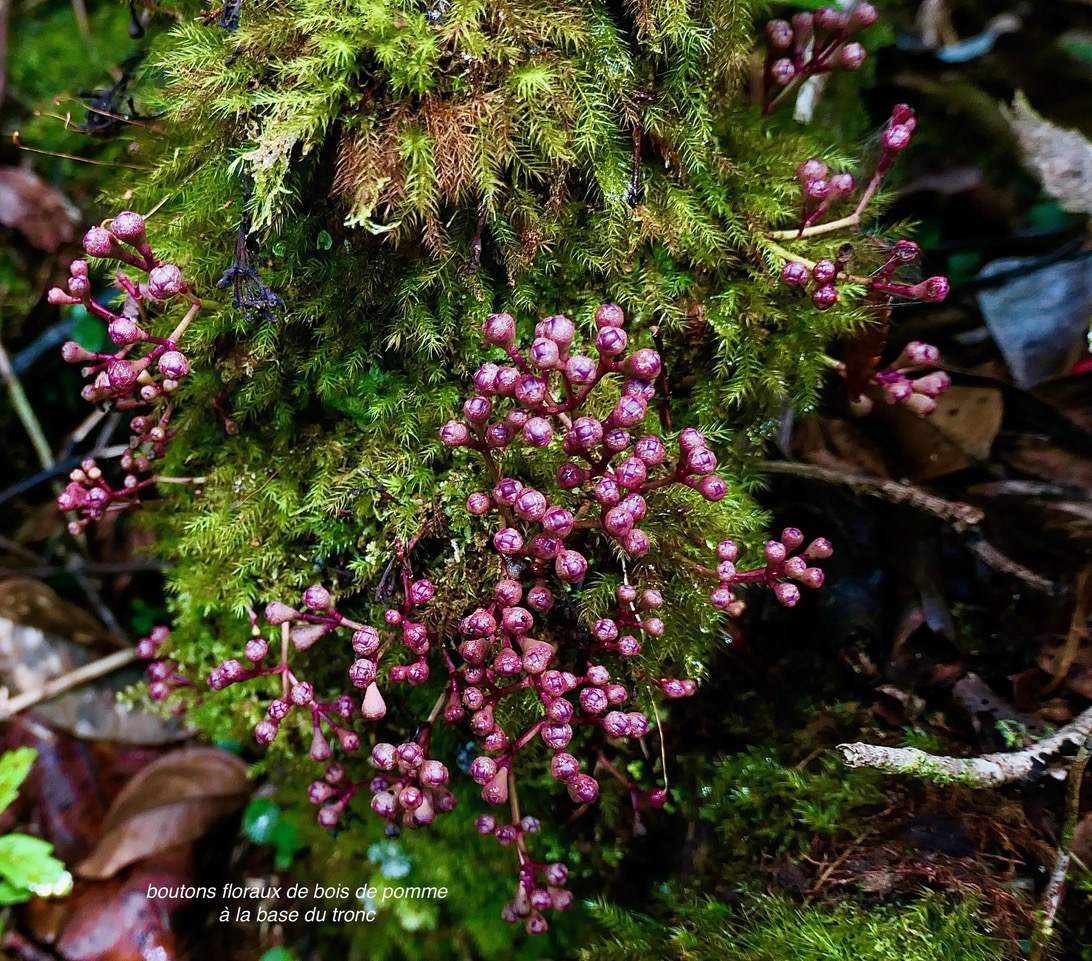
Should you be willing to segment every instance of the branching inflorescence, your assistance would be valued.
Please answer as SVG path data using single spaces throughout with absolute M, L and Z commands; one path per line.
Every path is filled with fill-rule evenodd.
M 920 245 L 902 238 L 887 248 L 887 260 L 869 276 L 856 276 L 848 271 L 854 252 L 853 244 L 843 243 L 832 257 L 812 261 L 770 242 L 770 249 L 785 261 L 780 273 L 781 283 L 793 290 L 808 294 L 817 310 L 829 310 L 839 301 L 841 282 L 864 288 L 867 302 L 882 312 L 898 297 L 932 304 L 945 300 L 951 288 L 948 279 L 940 275 L 913 282 L 898 278 L 898 271 L 912 267 L 921 257 Z M 817 157 L 799 163 L 795 175 L 801 189 L 799 225 L 795 230 L 771 231 L 769 241 L 798 240 L 857 226 L 898 154 L 909 145 L 916 126 L 915 112 L 905 104 L 896 105 L 881 137 L 882 152 L 851 213 L 836 220 L 825 220 L 826 215 L 855 196 L 858 180 L 848 172 L 831 173 L 829 166 Z M 901 404 L 924 417 L 936 409 L 936 398 L 951 385 L 950 377 L 940 370 L 913 379 L 906 374 L 939 364 L 940 352 L 933 346 L 916 342 L 908 345 L 896 360 L 882 370 L 872 370 L 864 381 L 879 390 L 890 404 Z M 858 413 L 867 413 L 873 405 L 870 399 L 862 395 L 850 399 Z M 772 21 L 768 29 L 769 40 L 791 28 L 782 21 Z M 847 365 L 829 359 L 830 364 L 845 378 Z M 869 4 L 859 4 L 852 12 L 838 16 L 852 18 Z
M 766 25 L 767 55 L 764 73 L 764 111 L 772 114 L 807 77 L 838 70 L 856 71 L 865 63 L 866 51 L 862 44 L 853 39 L 860 31 L 876 22 L 879 15 L 872 3 L 858 2 L 848 12 L 832 7 L 823 7 L 814 12 L 801 12 L 792 17 L 791 21 L 773 20 Z
M 540 322 L 527 352 L 516 347 L 516 320 L 507 314 L 492 315 L 482 328 L 488 342 L 506 353 L 509 364 L 483 363 L 474 377 L 475 394 L 463 404 L 463 418 L 443 425 L 443 444 L 480 454 L 492 488 L 470 494 L 466 506 L 471 517 L 492 518 L 496 576 L 486 594 L 455 623 L 428 608 L 437 591 L 431 580 L 413 577 L 406 551 L 400 551 L 401 601 L 386 608 L 379 628 L 355 621 L 337 609 L 328 590 L 317 584 L 306 590 L 298 607 L 274 601 L 265 608 L 265 622 L 281 630 L 276 664 L 255 615 L 243 662 L 228 658 L 207 679 L 214 689 L 263 677 L 280 677 L 281 690 L 254 731 L 258 742 L 270 743 L 293 711 L 310 715 L 312 759 L 329 765 L 309 791 L 323 825 L 335 825 L 353 797 L 367 787 L 373 811 L 388 822 L 388 833 L 423 827 L 456 805 L 447 766 L 429 755 L 434 724 L 467 725 L 479 744 L 467 771 L 488 804 L 510 806 L 510 821 L 483 814 L 476 826 L 518 853 L 517 891 L 502 913 L 534 934 L 547 929 L 544 911 L 569 907 L 565 865 L 536 862 L 528 852 L 528 838 L 540 828 L 536 817 L 520 815 L 515 770 L 522 753 L 547 753 L 546 769 L 578 806 L 598 799 L 601 773 L 618 780 L 632 801 L 636 833 L 644 833 L 639 812 L 664 806 L 667 788 L 640 789 L 608 756 L 650 733 L 653 725 L 646 712 L 629 707 L 636 684 L 669 699 L 687 698 L 698 690 L 692 678 L 651 676 L 633 665 L 643 646 L 664 635 L 661 590 L 641 582 L 640 559 L 651 551 L 648 499 L 673 486 L 690 488 L 710 503 L 724 499 L 728 485 L 716 472 L 717 459 L 701 431 L 688 427 L 670 444 L 644 427 L 662 360 L 653 348 L 630 349 L 621 309 L 609 304 L 597 308 L 593 351 L 578 352 L 576 324 L 560 314 Z M 830 544 L 818 539 L 800 557 L 789 556 L 803 541 L 798 531 L 786 531 L 781 542 L 767 543 L 764 562 L 754 570 L 737 570 L 735 544 L 720 543 L 716 570 L 694 564 L 696 575 L 716 579 L 712 606 L 738 615 L 743 605 L 732 589 L 746 584 L 767 585 L 787 607 L 797 603 L 800 584 L 818 588 L 823 572 L 808 563 L 830 555 Z M 355 713 L 374 723 L 388 713 L 382 683 L 424 686 L 438 669 L 444 680 L 433 710 L 408 741 L 375 743 L 370 760 L 377 773 L 368 781 L 354 782 L 332 757 L 331 733 L 347 755 L 361 746 L 349 719 Z M 291 658 L 339 630 L 347 632 L 354 659 L 348 669 L 349 683 L 364 694 L 322 702 L 290 663 Z M 628 558 L 611 610 L 585 622 L 572 602 L 593 564 L 611 564 L 613 555 Z M 552 473 L 549 492 L 522 483 L 503 468 L 516 449 L 528 463 L 559 449 L 566 458 Z M 619 392 L 605 417 L 589 413 L 608 389 Z M 592 759 L 587 765 L 578 756 L 587 747 Z
M 174 393 L 190 369 L 189 361 L 177 343 L 200 309 L 201 301 L 191 292 L 178 266 L 157 259 L 147 239 L 144 217 L 132 212 L 121 212 L 105 227 L 93 227 L 84 235 L 83 248 L 89 256 L 115 261 L 148 274 L 145 281 L 135 282 L 121 268 L 116 275 L 116 283 L 127 295 L 118 314 L 94 300 L 87 260 L 73 260 L 66 291 L 56 287 L 48 291 L 51 304 L 82 304 L 91 314 L 106 322 L 108 335 L 119 350 L 111 353 L 89 351 L 74 341 L 65 342 L 61 352 L 66 362 L 86 364 L 83 374 L 94 379 L 82 389 L 82 397 L 92 404 L 111 403 L 119 412 L 150 408 L 149 412 L 132 417 L 129 448 L 119 460 L 124 477 L 120 487 L 112 487 L 92 457 L 70 474 L 70 482 L 56 499 L 61 510 L 78 512 L 68 529 L 76 535 L 91 521 L 101 519 L 106 513 L 126 510 L 138 505 L 141 490 L 160 482 L 192 482 L 188 479 L 156 477 L 152 473 L 152 462 L 161 457 L 175 430 L 170 426 Z M 159 311 L 181 298 L 191 305 L 172 333 L 162 339 L 146 331 L 150 311 Z

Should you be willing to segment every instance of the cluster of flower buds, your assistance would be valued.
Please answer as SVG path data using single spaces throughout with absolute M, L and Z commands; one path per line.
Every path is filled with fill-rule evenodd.
M 742 585 L 758 583 L 771 588 L 778 601 L 786 607 L 796 606 L 802 594 L 797 584 L 816 589 L 823 585 L 824 572 L 812 563 L 827 558 L 833 554 L 832 544 L 824 538 L 816 538 L 802 552 L 794 553 L 804 544 L 804 535 L 797 528 L 785 528 L 780 539 L 767 542 L 764 547 L 764 563 L 758 568 L 739 570 L 736 564 L 739 554 L 739 547 L 731 540 L 722 541 L 717 547 L 717 568 L 705 573 L 719 582 L 710 595 L 712 605 L 736 617 L 743 612 L 743 603 L 732 588 Z
M 298 677 L 290 666 L 290 649 L 304 650 L 314 642 L 300 627 L 323 627 L 322 633 L 344 624 L 357 628 L 362 626 L 341 618 L 333 608 L 328 590 L 314 585 L 303 593 L 303 606 L 308 610 L 300 612 L 277 602 L 270 604 L 266 612 L 267 621 L 280 626 L 282 642 L 279 647 L 279 660 L 274 664 L 269 663 L 270 644 L 262 635 L 256 613 L 251 616 L 252 636 L 245 646 L 244 657 L 252 666 L 248 668 L 236 658 L 226 659 L 210 672 L 207 681 L 212 690 L 221 690 L 234 684 L 274 675 L 281 677 L 282 693 L 268 704 L 265 718 L 255 726 L 255 739 L 262 744 L 270 743 L 277 737 L 282 722 L 298 709 L 309 714 L 312 730 L 310 753 L 312 760 L 325 761 L 331 757 L 332 751 L 329 735 L 336 738 L 344 752 L 351 753 L 360 747 L 360 737 L 345 723 L 356 712 L 356 702 L 349 694 L 341 694 L 329 702 L 316 699 L 312 683 Z M 304 623 L 294 628 L 289 624 L 294 618 Z
M 887 261 L 873 274 L 868 283 L 871 290 L 909 298 L 928 303 L 935 303 L 945 300 L 950 289 L 949 281 L 944 276 L 934 276 L 913 284 L 899 282 L 892 277 L 898 269 L 915 263 L 920 257 L 921 251 L 919 245 L 911 241 L 903 239 L 896 242 L 891 248 Z
M 799 237 L 857 223 L 898 154 L 909 145 L 916 123 L 914 111 L 908 105 L 900 104 L 895 107 L 881 137 L 882 150 L 873 171 L 852 212 L 842 219 L 821 223 L 822 218 L 857 192 L 858 182 L 854 176 L 845 172 L 831 174 L 828 165 L 818 158 L 809 158 L 798 165 L 795 176 L 801 187 L 801 207 L 798 230 L 794 231 L 776 231 L 772 236 L 777 238 Z
M 76 534 L 92 520 L 100 520 L 106 510 L 125 510 L 139 504 L 139 491 L 155 482 L 149 475 L 152 461 L 161 457 L 173 432 L 169 427 L 172 408 L 171 397 L 190 370 L 189 360 L 179 348 L 179 339 L 200 308 L 200 302 L 190 291 L 178 266 L 160 262 L 147 241 L 144 217 L 129 211 L 118 214 L 106 227 L 93 227 L 84 235 L 83 246 L 89 256 L 114 260 L 147 273 L 147 280 L 135 283 L 122 269 L 117 272 L 116 283 L 127 295 L 119 314 L 94 300 L 87 260 L 72 261 L 67 291 L 55 286 L 47 296 L 51 304 L 80 304 L 107 324 L 107 333 L 118 349 L 114 352 L 91 352 L 72 340 L 63 344 L 62 355 L 67 362 L 84 364 L 83 375 L 93 379 L 83 388 L 82 397 L 90 403 L 110 402 L 118 411 L 153 406 L 161 407 L 158 413 L 133 417 L 129 449 L 119 464 L 125 475 L 121 488 L 114 490 L 104 481 L 98 468 L 78 470 L 87 477 L 76 477 L 57 501 L 62 511 L 78 510 L 80 517 L 68 526 Z M 169 337 L 154 337 L 147 330 L 150 310 L 160 311 L 177 299 L 184 299 L 191 306 Z
M 934 276 L 913 284 L 900 282 L 893 278 L 894 272 L 900 267 L 914 263 L 920 257 L 920 247 L 910 240 L 899 240 L 892 247 L 887 261 L 871 277 L 858 277 L 848 274 L 847 268 L 853 252 L 852 244 L 843 244 L 833 259 L 821 259 L 810 267 L 802 260 L 790 260 L 782 267 L 781 280 L 787 286 L 796 290 L 804 290 L 811 284 L 811 299 L 818 309 L 827 310 L 839 300 L 839 292 L 836 286 L 840 279 L 864 286 L 870 291 L 880 294 L 903 297 L 929 303 L 936 303 L 945 299 L 951 287 L 946 277 Z
M 853 71 L 860 69 L 866 58 L 866 51 L 862 44 L 853 39 L 860 31 L 876 22 L 879 15 L 872 3 L 858 2 L 848 12 L 832 7 L 823 7 L 815 11 L 798 13 L 789 21 L 777 19 L 769 21 L 766 27 L 767 53 L 765 68 L 765 112 L 772 113 L 783 101 L 785 96 L 807 77 L 838 70 Z
M 607 303 L 595 311 L 594 357 L 578 350 L 576 324 L 560 314 L 540 322 L 526 354 L 516 347 L 516 321 L 507 314 L 492 315 L 482 328 L 488 342 L 504 351 L 510 364 L 484 363 L 474 378 L 476 393 L 463 406 L 463 419 L 450 421 L 440 431 L 445 445 L 480 452 L 495 481 L 491 489 L 470 494 L 466 506 L 470 516 L 495 518 L 491 538 L 501 571 L 485 595 L 441 638 L 436 618 L 417 609 L 433 600 L 436 587 L 427 579 L 415 579 L 400 552 L 402 604 L 386 608 L 380 629 L 355 622 L 338 611 L 327 588 L 308 587 L 298 607 L 274 601 L 265 608 L 265 621 L 281 630 L 281 664 L 262 667 L 269 650 L 254 614 L 246 655 L 253 667 L 228 659 L 209 675 L 213 687 L 279 674 L 284 689 L 254 733 L 263 744 L 275 738 L 280 722 L 295 705 L 311 709 L 316 740 L 311 756 L 326 761 L 331 751 L 319 725 L 333 727 L 346 751 L 357 746 L 356 736 L 329 719 L 350 716 L 354 702 L 347 694 L 326 705 L 288 667 L 288 650 L 306 651 L 331 632 L 351 631 L 350 683 L 364 692 L 358 713 L 375 722 L 388 712 L 380 686 L 381 668 L 390 682 L 423 685 L 442 662 L 446 687 L 420 733 L 400 744 L 381 742 L 373 748 L 372 809 L 387 821 L 388 833 L 424 825 L 454 806 L 445 765 L 426 756 L 433 723 L 467 724 L 480 749 L 467 768 L 487 804 L 513 806 L 512 823 L 498 828 L 495 816 L 485 814 L 478 824 L 519 851 L 518 893 L 503 913 L 532 932 L 545 931 L 544 909 L 568 907 L 564 866 L 535 864 L 527 854 L 525 838 L 539 822 L 519 816 L 513 787 L 519 752 L 538 742 L 550 749 L 549 771 L 578 806 L 599 799 L 598 769 L 621 777 L 633 801 L 636 833 L 641 833 L 638 808 L 658 809 L 666 802 L 666 789 L 641 790 L 610 763 L 605 751 L 623 751 L 627 740 L 644 738 L 653 727 L 646 712 L 627 708 L 635 681 L 669 699 L 690 697 L 698 688 L 691 678 L 649 677 L 630 666 L 644 644 L 664 634 L 663 597 L 655 583 L 632 584 L 631 577 L 656 576 L 640 567 L 617 587 L 611 610 L 585 621 L 570 596 L 586 578 L 592 558 L 622 553 L 637 560 L 651 551 L 651 537 L 643 525 L 660 490 L 676 484 L 713 503 L 726 497 L 727 485 L 716 473 L 717 459 L 702 432 L 689 427 L 670 445 L 645 425 L 662 361 L 654 349 L 630 349 L 621 309 Z M 361 787 L 336 767 L 310 789 L 322 824 L 333 825 Z M 504 460 L 517 447 L 525 460 L 561 455 L 550 494 L 506 474 Z M 594 416 L 581 410 L 597 386 L 619 391 L 606 416 Z M 595 747 L 593 768 L 583 769 L 575 739 L 580 728 Z M 394 649 L 409 655 L 385 668 L 380 659 Z M 783 576 L 780 567 L 766 581 L 776 589 Z
M 426 757 L 431 726 L 427 725 L 417 739 L 396 745 L 385 742 L 378 743 L 372 748 L 371 763 L 380 772 L 369 782 L 372 793 L 371 806 L 374 812 L 389 822 L 389 834 L 396 835 L 399 826 L 414 829 L 430 825 L 437 815 L 450 812 L 456 807 L 456 796 L 448 789 L 449 769 L 440 761 Z
M 907 344 L 892 363 L 872 374 L 868 381 L 869 385 L 880 390 L 888 404 L 901 404 L 918 415 L 924 417 L 932 413 L 937 407 L 936 399 L 951 386 L 951 378 L 944 371 L 933 369 L 941 362 L 940 350 L 931 344 L 915 341 Z M 853 407 L 857 414 L 867 414 L 872 408 L 872 399 L 863 394 L 858 398 L 852 399 Z M 839 373 L 845 374 L 845 365 L 839 365 Z
M 322 780 L 313 782 L 308 788 L 308 798 L 314 805 L 321 805 L 317 820 L 324 826 L 330 828 L 337 826 L 342 815 L 354 796 L 365 787 L 365 782 L 355 782 L 348 778 L 344 765 L 337 762 L 332 762 L 326 766 Z
M 138 504 L 140 491 L 155 482 L 151 479 L 142 479 L 134 472 L 127 473 L 120 487 L 115 488 L 105 479 L 95 459 L 87 458 L 69 476 L 69 482 L 56 498 L 57 507 L 64 512 L 75 511 L 80 516 L 68 523 L 68 531 L 74 535 L 80 534 L 89 523 L 101 520 L 107 513 L 127 510 Z
M 536 833 L 541 829 L 538 819 L 531 816 L 520 818 L 518 824 L 501 824 L 493 814 L 483 814 L 476 819 L 476 828 L 480 834 L 491 835 L 503 846 L 515 846 L 519 857 L 519 870 L 515 895 L 502 910 L 502 918 L 512 923 L 524 923 L 529 934 L 542 934 L 548 930 L 548 923 L 543 913 L 548 910 L 565 911 L 573 902 L 573 896 L 564 886 L 568 879 L 568 868 L 562 863 L 537 863 L 528 856 L 525 841 L 527 835 Z
M 829 211 L 841 204 L 853 195 L 857 187 L 857 182 L 852 174 L 844 172 L 831 174 L 828 165 L 818 158 L 811 158 L 797 166 L 796 179 L 801 185 L 802 192 L 801 215 L 801 232 L 811 226 Z
M 810 269 L 805 262 L 793 260 L 786 263 L 782 270 L 781 276 L 782 282 L 792 289 L 803 290 L 811 284 L 811 300 L 817 309 L 826 310 L 834 306 L 840 295 L 836 285 L 840 277 L 845 277 L 845 272 L 852 253 L 851 245 L 845 244 L 838 252 L 834 259 L 820 259 Z
M 149 684 L 149 695 L 153 700 L 160 701 L 166 700 L 172 692 L 180 688 L 193 687 L 192 682 L 181 673 L 180 666 L 174 659 L 164 653 L 164 649 L 169 646 L 170 632 L 166 626 L 160 625 L 153 628 L 149 634 L 138 641 L 136 649 L 138 657 L 150 662 L 145 670 Z

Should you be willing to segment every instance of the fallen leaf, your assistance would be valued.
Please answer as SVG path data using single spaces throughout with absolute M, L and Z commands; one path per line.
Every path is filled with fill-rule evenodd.
M 893 435 L 891 447 L 899 459 L 900 474 L 913 482 L 927 481 L 970 467 L 986 459 L 1002 424 L 1004 405 L 1002 392 L 997 388 L 956 384 L 938 398 L 936 410 L 927 418 L 918 417 L 900 405 L 876 405 L 872 415 Z
M 1009 115 L 1009 120 L 1029 163 L 1038 175 L 1045 192 L 1057 200 L 1062 209 L 1074 213 L 1092 214 L 1092 144 L 1080 132 L 1057 127 L 1036 113 L 1022 94 L 1017 93 Z
M 1039 718 L 1019 711 L 1002 698 L 998 696 L 980 676 L 969 671 L 952 686 L 952 697 L 956 704 L 970 717 L 976 732 L 981 732 L 983 719 L 991 727 L 995 727 L 998 721 L 1014 721 L 1022 724 L 1028 733 L 1035 736 L 1040 736 L 1046 733 L 1046 728 Z
M 74 873 L 85 878 L 110 878 L 123 868 L 167 848 L 200 838 L 216 823 L 242 808 L 253 788 L 246 776 L 247 765 L 235 755 L 210 747 L 193 747 L 176 750 L 147 766 L 126 785 L 110 807 L 103 824 L 103 835 L 91 854 L 74 868 Z
M 1089 317 L 1092 312 L 1092 258 L 1083 254 L 1043 265 L 1043 258 L 1010 258 L 995 260 L 985 265 L 976 277 L 980 281 L 1004 275 L 1004 280 L 981 288 L 976 296 L 991 336 L 1001 352 L 1016 384 L 1026 390 L 1052 378 L 1065 375 L 1086 352 Z M 1092 176 L 1092 163 L 1087 174 Z
M 1073 661 L 1063 681 L 1064 688 L 1085 698 L 1092 698 L 1092 639 L 1086 636 L 1080 639 Z M 1061 640 L 1044 648 L 1037 659 L 1038 666 L 1051 677 L 1055 676 L 1062 666 L 1062 659 L 1065 653 L 1065 645 Z
M 52 946 L 57 955 L 68 961 L 174 961 L 180 957 L 171 923 L 171 915 L 186 904 L 182 901 L 147 897 L 148 887 L 176 887 L 193 883 L 192 847 L 187 845 L 166 850 L 147 862 L 108 880 L 76 880 L 72 895 L 62 900 L 37 899 L 27 907 L 26 920 L 37 939 Z
M 863 432 L 857 425 L 846 420 L 810 414 L 798 419 L 793 433 L 791 449 L 793 459 L 803 461 L 828 469 L 837 470 L 849 475 L 890 479 L 883 452 L 877 443 Z
M 124 748 L 100 742 L 89 743 L 61 730 L 53 730 L 32 716 L 22 715 L 7 721 L 3 744 L 5 750 L 17 746 L 33 748 L 38 754 L 20 796 L 20 804 L 32 808 L 23 815 L 36 825 L 36 832 L 54 845 L 58 856 L 67 864 L 87 856 L 100 836 L 103 822 L 110 802 L 136 773 L 158 755 L 157 750 Z
M 88 614 L 66 602 L 41 583 L 28 578 L 14 577 L 0 581 L 0 686 L 7 687 L 9 696 L 39 688 L 46 682 L 88 663 L 99 655 L 89 645 L 114 650 L 118 642 Z M 52 726 L 76 734 L 85 739 L 144 745 L 159 745 L 186 739 L 192 734 L 179 719 L 165 717 L 118 701 L 117 692 L 141 680 L 141 667 L 135 666 L 87 683 L 34 706 L 34 713 Z
M 49 253 L 54 253 L 75 239 L 80 212 L 65 195 L 29 170 L 21 167 L 0 167 L 0 224 L 20 231 L 34 247 Z
M 0 616 L 21 625 L 32 627 L 78 643 L 92 646 L 99 645 L 111 650 L 118 648 L 118 641 L 94 618 L 82 608 L 65 601 L 46 585 L 29 577 L 12 576 L 0 580 Z

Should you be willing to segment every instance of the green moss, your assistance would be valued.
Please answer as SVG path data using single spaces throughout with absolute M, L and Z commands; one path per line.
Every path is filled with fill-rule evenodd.
M 866 817 L 883 806 L 882 775 L 869 769 L 847 770 L 838 759 L 827 754 L 801 767 L 782 764 L 774 748 L 757 748 L 714 764 L 700 790 L 703 798 L 699 811 L 701 817 L 714 823 L 723 852 L 731 861 L 749 864 L 766 855 L 797 856 L 807 852 L 813 840 L 851 837 L 860 830 Z
M 600 916 L 609 933 L 606 938 L 578 953 L 582 961 L 760 961 L 889 961 L 999 961 L 1007 956 L 1003 943 L 987 934 L 987 923 L 974 900 L 952 901 L 933 895 L 908 904 L 867 906 L 849 903 L 802 908 L 781 897 L 750 894 L 735 908 L 693 896 L 667 899 L 671 907 L 660 917 L 641 916 L 600 908 Z

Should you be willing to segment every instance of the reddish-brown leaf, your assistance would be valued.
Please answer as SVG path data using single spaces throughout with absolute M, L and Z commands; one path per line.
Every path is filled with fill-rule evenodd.
M 0 168 L 0 224 L 17 230 L 24 234 L 31 245 L 49 253 L 54 253 L 64 245 L 75 240 L 79 212 L 64 194 L 44 181 L 30 170 L 17 167 Z
M 151 957 L 161 961 L 175 961 L 179 956 L 170 916 L 186 903 L 175 899 L 148 899 L 148 887 L 180 887 L 193 882 L 192 847 L 187 844 L 161 852 L 152 859 L 107 880 L 76 880 L 72 895 L 62 900 L 36 899 L 28 908 L 26 916 L 31 929 L 38 940 L 51 945 L 56 953 L 66 961 L 148 961 Z

